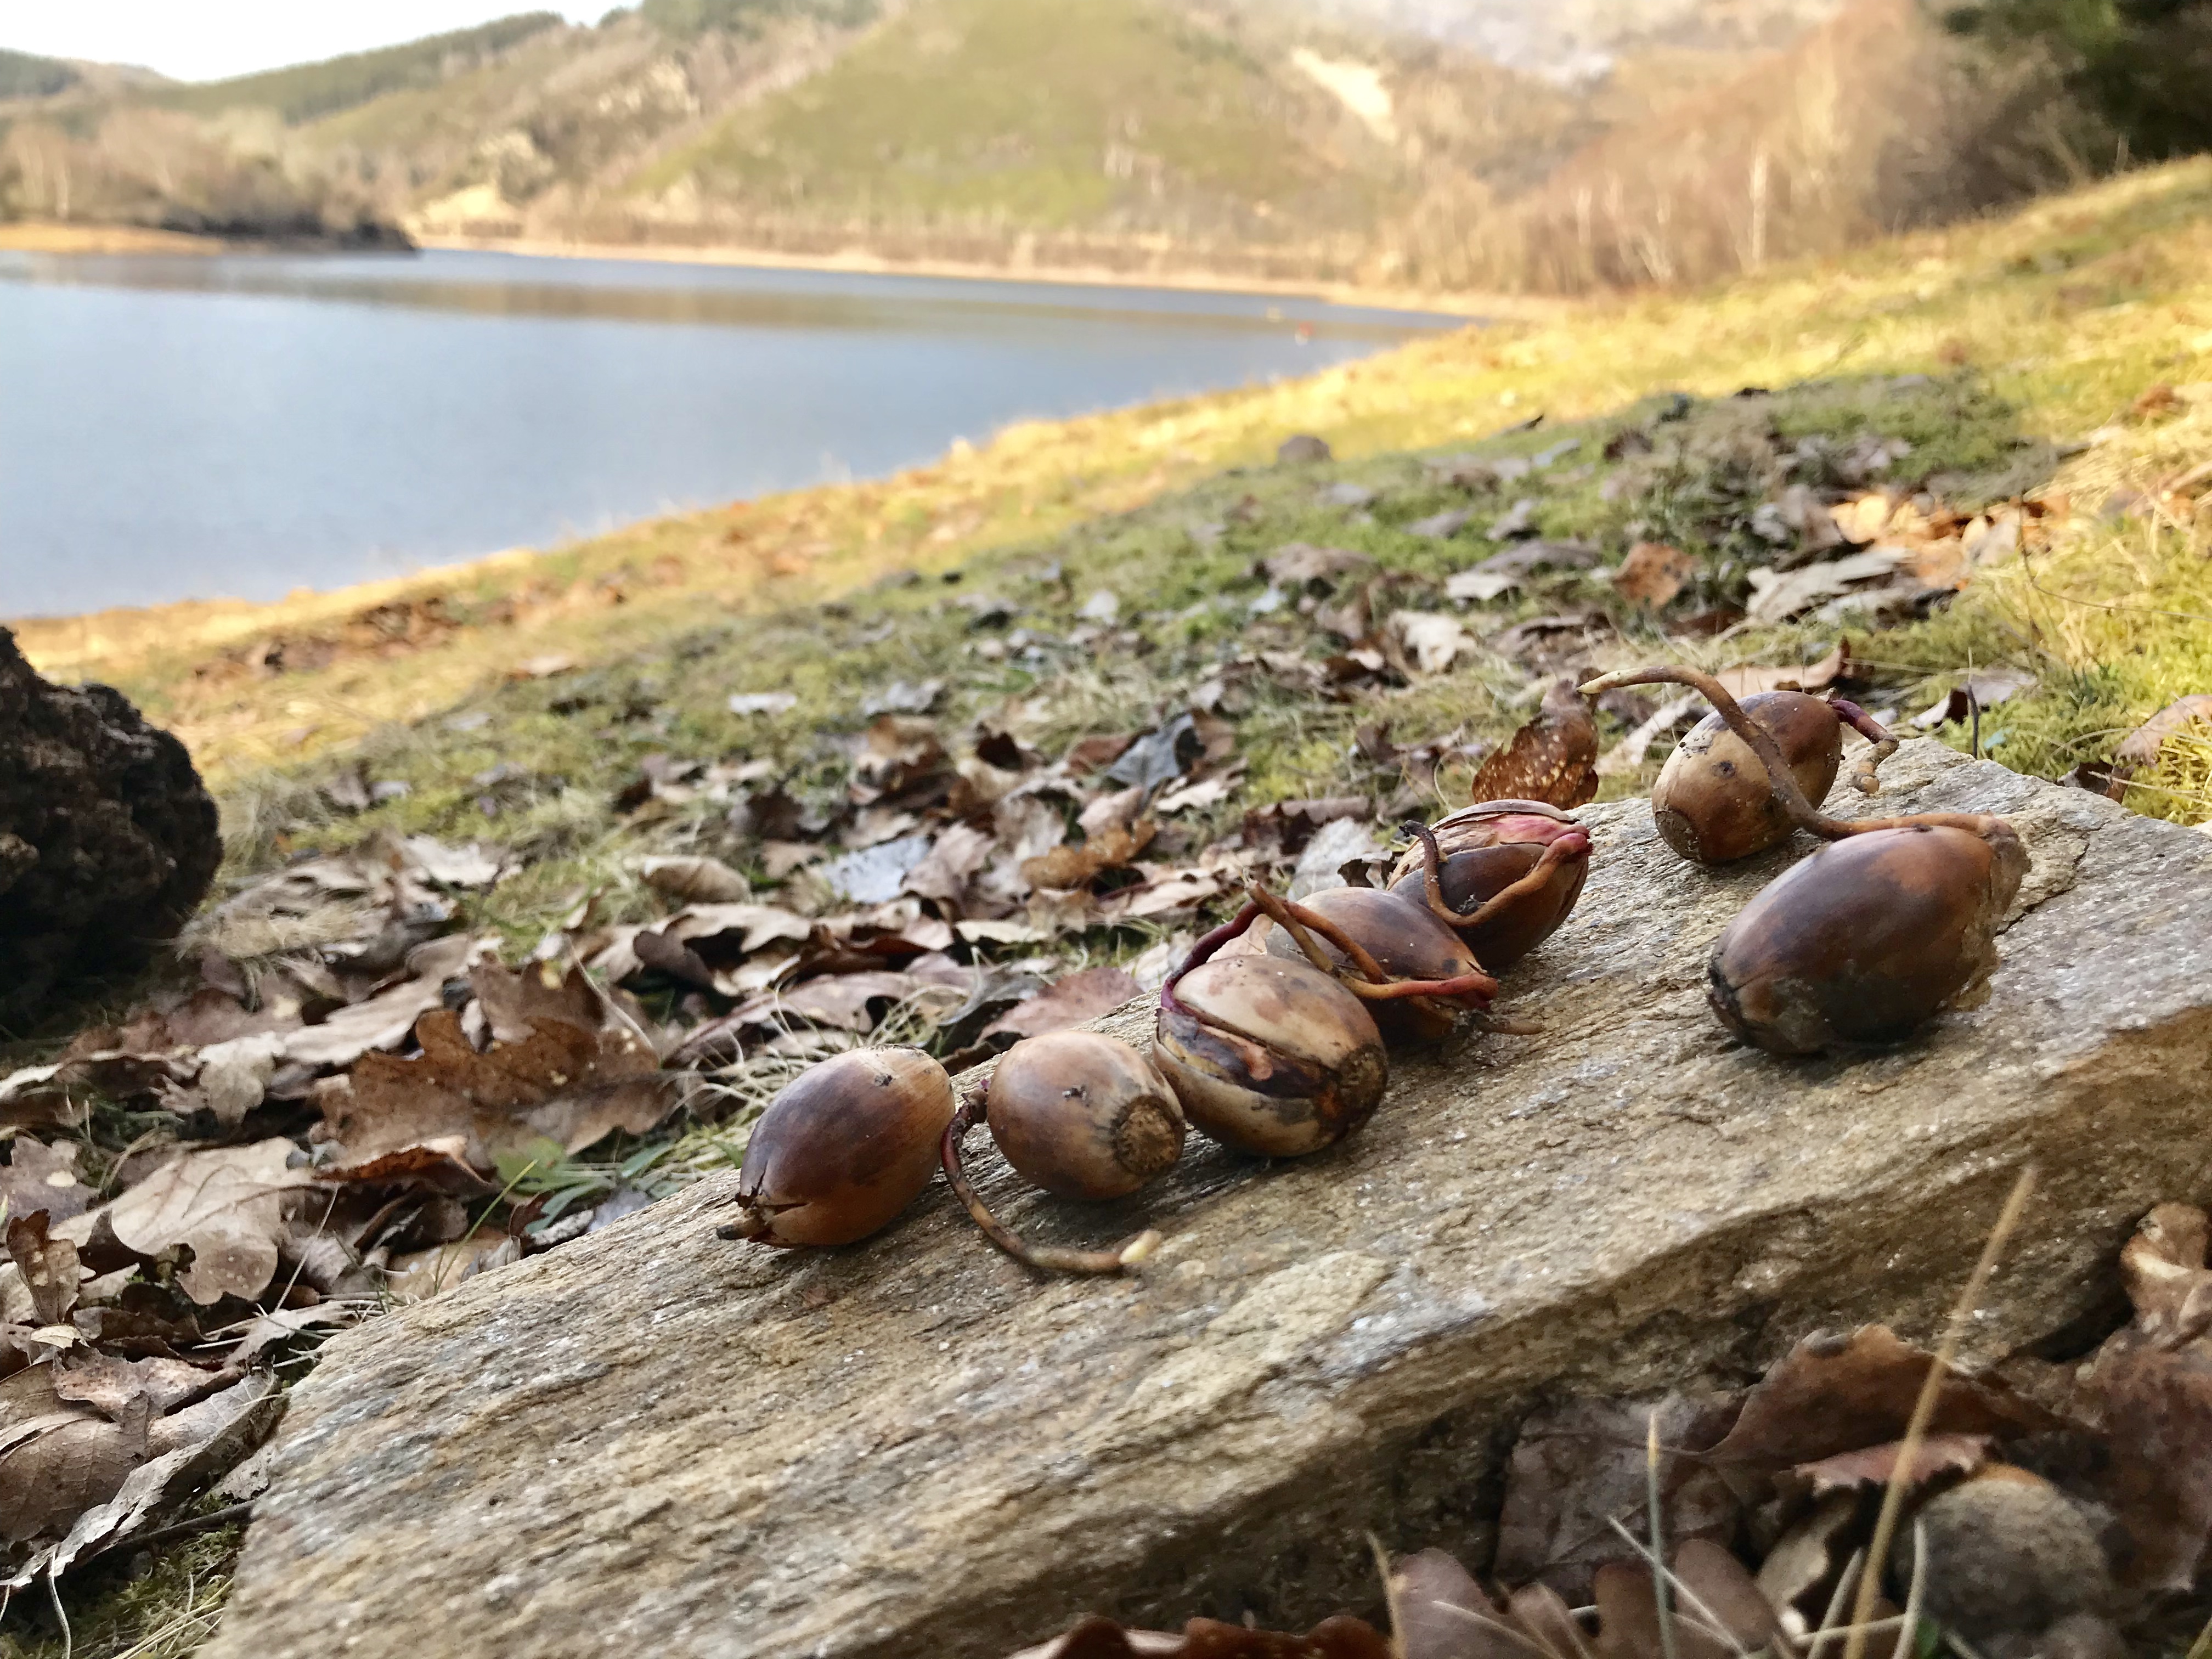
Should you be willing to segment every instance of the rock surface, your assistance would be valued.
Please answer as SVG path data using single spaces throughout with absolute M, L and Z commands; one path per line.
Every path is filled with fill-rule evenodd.
M 1107 1242 L 1151 1221 L 1169 1241 L 1140 1280 L 1042 1280 L 992 1251 L 940 1189 L 869 1245 L 823 1255 L 718 1243 L 733 1176 L 337 1340 L 295 1397 L 213 1659 L 321 1659 L 322 1655 L 996 1656 L 1045 1637 L 1085 1607 L 1156 1620 L 1250 1607 L 1279 1628 L 1378 1601 L 1364 1537 L 1482 1553 L 1502 1443 L 1535 1400 L 1739 1378 L 1814 1327 L 1884 1318 L 1921 1337 L 1938 1325 L 2020 1164 L 2039 1161 L 2044 1181 L 1977 1336 L 1984 1358 L 2035 1342 L 2092 1343 L 2114 1252 L 2147 1206 L 2211 1190 L 2212 850 L 2203 837 L 1920 741 L 1891 762 L 1880 801 L 1839 798 L 1832 811 L 1999 811 L 2014 817 L 2035 860 L 1990 1000 L 1904 1050 L 1845 1061 L 1785 1062 L 1735 1046 L 1704 1007 L 1705 951 L 1731 913 L 1806 844 L 1717 877 L 1678 860 L 1657 839 L 1644 803 L 1584 809 L 1598 851 L 1580 910 L 1509 982 L 1506 1007 L 1547 1027 L 1403 1065 L 1376 1121 L 1332 1153 L 1272 1168 L 1199 1148 L 1155 1193 L 1098 1211 L 994 1191 L 1040 1237 Z M 1108 1027 L 1141 1033 L 1149 1015 L 1126 1009 Z
M 0 628 L 0 957 L 8 969 L 0 983 L 0 1025 L 33 1016 L 57 982 L 71 975 L 132 965 L 155 943 L 174 936 L 208 890 L 222 859 L 216 811 L 180 741 L 149 726 L 121 693 L 105 686 L 60 687 L 47 683 L 25 661 L 9 631 Z

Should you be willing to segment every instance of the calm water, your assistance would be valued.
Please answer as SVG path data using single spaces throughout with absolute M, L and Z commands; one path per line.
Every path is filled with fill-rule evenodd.
M 271 598 L 592 532 L 651 514 L 915 464 L 1022 417 L 1060 416 L 1310 371 L 1449 324 L 1444 318 L 1243 296 L 435 252 L 413 257 L 60 258 L 0 253 L 0 616 L 54 614 L 192 597 Z

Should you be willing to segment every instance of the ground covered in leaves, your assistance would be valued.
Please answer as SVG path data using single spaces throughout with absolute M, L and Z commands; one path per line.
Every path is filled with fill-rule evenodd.
M 919 1042 L 957 1069 L 1150 988 L 1255 878 L 1291 890 L 1374 878 L 1401 821 L 1501 794 L 1575 804 L 1643 788 L 1700 702 L 1622 691 L 1589 708 L 1562 688 L 1594 672 L 1662 657 L 1717 670 L 1736 687 L 1841 689 L 1884 718 L 2190 823 L 2212 816 L 2212 703 L 2179 697 L 2211 680 L 2204 553 L 2212 544 L 2212 389 L 2161 360 L 2073 423 L 1945 341 L 1894 366 L 1686 392 L 1644 386 L 1574 422 L 1483 402 L 1448 441 L 1337 460 L 1320 439 L 1277 428 L 1273 458 L 956 557 L 917 533 L 911 559 L 836 597 L 664 613 L 634 636 L 581 634 L 475 680 L 429 714 L 228 783 L 224 882 L 161 969 L 14 1044 L 0 1069 L 9 1259 L 0 1277 L 0 1480 L 8 1486 L 9 1644 L 58 1639 L 70 1607 L 77 1653 L 185 1651 L 205 1627 L 228 1529 L 256 1489 L 252 1449 L 330 1331 L 592 1231 L 741 1156 L 750 1120 L 805 1064 L 864 1040 Z M 1760 1604 L 1817 1628 L 1903 1425 L 1888 1406 L 1833 1444 L 1778 1439 L 1755 1461 L 1764 1489 L 1727 1484 L 1726 1526 L 1674 1526 L 1668 1539 L 1729 1546 L 1759 1570 L 1824 1512 L 1818 1571 Z M 161 700 L 228 697 L 260 720 L 267 687 L 353 672 L 404 681 L 453 638 L 504 623 L 416 601 L 226 649 Z M 2019 1416 L 1941 1425 L 1928 1480 L 1978 1482 L 2013 1433 L 2074 1433 L 2079 1464 L 2144 1443 L 2126 1413 L 2203 1414 L 2194 1315 L 2144 1313 L 2151 1406 L 2040 1384 Z M 1467 1564 L 1517 1588 L 1637 1559 L 1602 1524 L 1627 1474 L 1574 1466 L 1531 1479 L 1576 1515 L 1501 1532 L 1498 1561 Z M 2154 213 L 2193 236 L 2200 177 L 2114 191 L 2083 239 Z M 1739 1431 L 1747 1399 L 1668 1406 L 1668 1446 L 1702 1456 Z M 1642 1448 L 1643 1418 L 1595 1403 L 1565 1439 Z M 2130 1515 L 2108 1504 L 2115 1560 L 2144 1577 Z M 556 616 L 623 607 L 573 587 L 533 600 Z M 2172 1271 L 2201 1276 L 2203 1240 L 2177 1221 Z M 1607 1599 L 1593 1576 L 1553 1586 L 1562 1613 Z M 2204 1544 L 2198 1522 L 2182 1554 L 2151 1575 L 2178 1592 Z M 1516 1604 L 1469 1607 L 1542 1645 Z M 2003 1455 L 2051 1482 L 2075 1469 Z

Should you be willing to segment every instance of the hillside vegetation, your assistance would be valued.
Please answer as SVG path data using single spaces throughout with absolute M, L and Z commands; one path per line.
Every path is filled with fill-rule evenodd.
M 1945 35 L 1911 0 L 1737 0 L 1727 5 L 1446 8 L 1351 0 L 651 0 L 584 28 L 534 12 L 422 42 L 206 85 L 52 84 L 33 78 L 0 102 L 0 216 L 211 229 L 394 224 L 428 239 L 737 247 L 811 257 L 857 251 L 890 260 L 1499 290 L 1699 281 L 1979 210 L 2099 170 L 2118 152 L 2042 59 L 1996 59 Z

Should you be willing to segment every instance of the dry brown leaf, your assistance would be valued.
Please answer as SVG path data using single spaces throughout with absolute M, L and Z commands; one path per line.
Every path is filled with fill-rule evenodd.
M 1347 550 L 1320 547 L 1304 543 L 1289 543 L 1256 563 L 1254 574 L 1273 585 L 1326 593 L 1349 578 L 1362 578 L 1376 569 L 1376 562 L 1368 556 Z
M 1508 1463 L 1494 1572 L 1509 1583 L 1538 1579 L 1579 1603 L 1589 1600 L 1594 1571 L 1601 1563 L 1633 1558 L 1634 1551 L 1611 1528 L 1607 1517 L 1628 1515 L 1639 1535 L 1646 1504 L 1648 1422 L 1656 1411 L 1662 1452 L 1662 1489 L 1668 1539 L 1729 1535 L 1741 1507 L 1725 1480 L 1698 1455 L 1718 1441 L 1733 1419 L 1732 1399 L 1671 1395 L 1656 1402 L 1601 1400 L 1577 1401 L 1527 1419 Z
M 2108 1437 L 2112 1463 L 2110 1497 L 2136 1546 L 2132 1577 L 2143 1588 L 2185 1589 L 2191 1584 L 2212 1541 L 2212 1345 L 2204 1339 L 2212 1322 L 2212 1272 L 2207 1271 L 2208 1217 L 2195 1206 L 2168 1203 L 2152 1209 L 2121 1253 L 2122 1274 L 2136 1318 L 2100 1348 L 2082 1394 Z
M 70 1353 L 57 1363 L 53 1392 L 64 1401 L 89 1406 L 114 1422 L 123 1422 L 143 1402 L 155 1418 L 165 1415 L 236 1379 L 236 1374 L 209 1370 L 178 1359 L 155 1358 L 133 1360 L 92 1352 Z
M 441 1006 L 446 981 L 465 973 L 486 948 L 483 942 L 464 936 L 440 939 L 416 948 L 408 957 L 409 978 L 362 1002 L 337 1011 L 322 1023 L 295 1032 L 286 1039 L 284 1058 L 303 1064 L 325 1067 L 348 1066 L 369 1052 L 393 1048 L 404 1042 L 422 1014 Z
M 1796 1466 L 1794 1473 L 1809 1482 L 1814 1496 L 1821 1498 L 1831 1492 L 1888 1484 L 1899 1476 L 1902 1441 L 1887 1443 Z M 1987 1461 L 1991 1442 L 1987 1435 L 1930 1434 L 1919 1442 L 1911 1468 L 1902 1475 L 1905 1486 L 1914 1488 L 1943 1474 L 1972 1473 Z
M 1656 611 L 1670 604 L 1697 574 L 1697 561 L 1680 550 L 1667 544 L 1645 541 L 1635 544 L 1611 578 L 1615 591 L 1632 604 Z
M 60 1140 L 49 1146 L 27 1134 L 18 1134 L 10 1143 L 13 1161 L 0 1169 L 0 1204 L 10 1219 L 44 1211 L 57 1224 L 82 1212 L 92 1202 L 93 1193 L 77 1172 L 78 1143 Z
M 637 868 L 644 882 L 657 892 L 679 904 L 742 902 L 750 897 L 750 886 L 743 875 L 719 859 L 697 855 L 647 857 L 638 861 Z
M 1779 1651 L 1783 1626 L 1777 1608 L 1767 1600 L 1753 1575 L 1732 1553 L 1710 1540 L 1689 1540 L 1674 1553 L 1672 1567 L 1686 1603 L 1714 1617 L 1734 1652 Z
M 965 823 L 955 823 L 938 836 L 925 857 L 905 874 L 904 891 L 957 908 L 963 904 L 971 880 L 985 867 L 997 846 L 994 835 Z
M 332 1134 L 356 1164 L 458 1135 L 466 1137 L 466 1161 L 481 1170 L 494 1168 L 501 1155 L 533 1150 L 549 1140 L 573 1154 L 617 1130 L 641 1134 L 657 1126 L 678 1103 L 678 1079 L 662 1073 L 653 1048 L 624 1024 L 590 1031 L 561 1019 L 534 1018 L 527 1040 L 494 1044 L 481 1054 L 468 1042 L 457 1014 L 439 1008 L 418 1020 L 416 1034 L 422 1053 L 410 1059 L 374 1053 L 362 1056 L 349 1078 L 319 1091 L 319 1102 Z
M 289 1139 L 274 1138 L 251 1145 L 183 1153 L 165 1163 L 109 1204 L 67 1224 L 71 1237 L 84 1242 L 96 1220 L 104 1220 L 125 1249 L 149 1259 L 181 1245 L 192 1249 L 192 1261 L 178 1276 L 178 1284 L 194 1302 L 207 1307 L 227 1295 L 252 1299 L 267 1287 L 278 1265 L 278 1241 L 287 1231 L 282 1210 L 286 1193 L 313 1182 L 312 1172 L 289 1167 L 298 1149 Z
M 1572 680 L 1561 680 L 1546 692 L 1539 715 L 1517 731 L 1509 745 L 1489 757 L 1477 771 L 1471 787 L 1473 800 L 1528 799 L 1565 809 L 1582 805 L 1594 799 L 1598 787 L 1596 728 L 1583 699 L 1576 693 Z
M 896 799 L 912 804 L 912 798 L 927 794 L 933 789 L 949 789 L 953 776 L 946 753 L 933 721 L 918 716 L 886 714 L 875 718 L 862 732 L 855 749 L 849 795 L 857 806 Z
M 1042 993 L 1018 1005 L 982 1032 L 984 1041 L 1000 1034 L 1021 1038 L 1075 1027 L 1107 1015 L 1142 993 L 1135 980 L 1119 968 L 1101 966 L 1080 970 L 1055 981 Z
M 1793 688 L 1810 692 L 1821 690 L 1850 677 L 1855 665 L 1846 637 L 1823 659 L 1803 666 L 1771 666 L 1748 664 L 1720 672 L 1714 677 L 1739 700 L 1762 691 Z
M 1521 1659 L 1525 1650 L 1513 1629 L 1506 1628 L 1507 1618 L 1456 1559 L 1443 1550 L 1431 1549 L 1395 1561 L 1390 1571 L 1389 1598 L 1400 1659 Z
M 1748 1392 L 1735 1426 L 1709 1454 L 1714 1461 L 1771 1470 L 1803 1464 L 1901 1439 L 1933 1357 L 1901 1341 L 1886 1326 L 1863 1327 L 1848 1337 L 1819 1333 L 1801 1341 Z M 1942 1385 L 1929 1432 L 2007 1437 L 2058 1427 L 2058 1419 L 1998 1383 L 1954 1372 Z
M 80 1278 L 79 1252 L 73 1240 L 50 1237 L 50 1215 L 42 1210 L 19 1216 L 11 1213 L 7 1218 L 5 1234 L 8 1252 L 18 1269 L 32 1303 L 36 1324 L 42 1327 L 60 1326 L 67 1322 L 78 1301 Z

